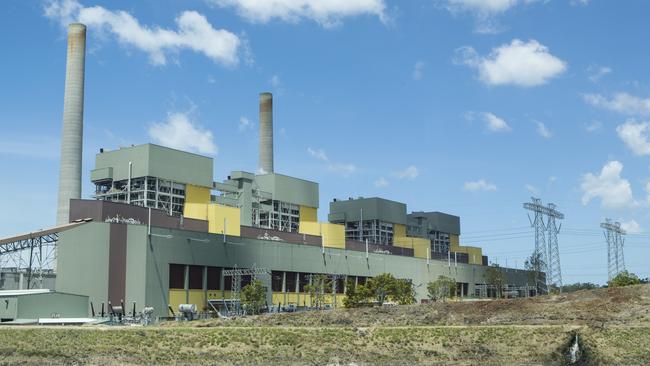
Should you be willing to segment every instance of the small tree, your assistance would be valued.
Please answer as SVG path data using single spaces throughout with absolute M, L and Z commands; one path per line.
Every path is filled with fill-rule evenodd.
M 309 293 L 311 305 L 312 307 L 323 308 L 325 301 L 325 294 L 328 289 L 331 289 L 331 281 L 327 275 L 323 274 L 319 274 L 311 277 L 311 284 L 305 286 L 305 291 Z
M 641 284 L 641 280 L 634 274 L 627 271 L 621 272 L 611 280 L 607 283 L 609 287 L 621 287 L 633 285 Z
M 407 279 L 395 279 L 393 285 L 393 290 L 391 296 L 392 299 L 400 305 L 407 305 L 415 303 L 415 290 L 411 281 Z
M 263 307 L 266 301 L 266 289 L 260 280 L 256 280 L 243 287 L 241 291 L 241 301 L 243 306 L 246 311 L 252 314 L 258 314 Z
M 498 264 L 494 264 L 488 268 L 486 272 L 486 283 L 496 288 L 498 298 L 502 297 L 502 292 L 504 287 L 506 283 L 506 278 L 501 268 Z
M 367 281 L 367 286 L 374 296 L 377 301 L 382 304 L 393 294 L 395 287 L 395 283 L 396 279 L 392 275 L 388 273 L 384 273 L 380 275 L 372 278 Z
M 351 308 L 358 307 L 367 302 L 371 298 L 373 297 L 372 293 L 366 286 L 359 284 L 356 286 L 352 280 L 348 280 L 345 293 L 346 297 L 344 298 L 343 303 L 346 308 Z
M 445 276 L 440 275 L 437 280 L 428 283 L 427 286 L 428 296 L 430 300 L 435 301 L 443 301 L 449 298 L 453 298 L 455 295 L 455 291 L 456 285 L 455 280 Z
M 537 294 L 542 294 L 547 290 L 546 286 L 545 279 L 542 275 L 546 267 L 546 264 L 542 258 L 542 253 L 537 251 L 536 251 L 531 254 L 531 256 L 525 260 L 524 267 L 527 271 L 530 271 L 530 276 L 529 280 L 535 283 L 536 290 Z

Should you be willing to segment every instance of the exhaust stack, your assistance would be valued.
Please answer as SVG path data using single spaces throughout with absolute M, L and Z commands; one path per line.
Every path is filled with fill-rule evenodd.
M 260 93 L 259 110 L 259 173 L 263 174 L 274 173 L 273 142 L 273 105 L 272 94 L 268 92 Z
M 86 26 L 78 23 L 73 23 L 68 26 L 68 40 L 63 118 L 63 123 L 61 145 L 57 216 L 57 225 L 65 224 L 69 222 L 70 199 L 79 199 L 81 195 L 81 177 L 83 118 L 86 33 Z

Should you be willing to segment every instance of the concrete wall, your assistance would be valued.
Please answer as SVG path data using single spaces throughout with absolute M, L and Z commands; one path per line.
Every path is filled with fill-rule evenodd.
M 372 198 L 363 198 L 348 200 L 338 200 L 335 202 L 330 202 L 330 208 L 329 221 L 334 222 L 342 222 L 359 221 L 362 215 L 364 220 L 379 220 L 391 223 L 406 225 L 406 205 L 399 202 L 374 197 Z
M 239 237 L 227 236 L 224 244 L 223 235 L 162 228 L 152 228 L 152 236 L 148 238 L 146 225 L 128 225 L 127 244 L 126 292 L 125 301 L 129 307 L 132 301 L 137 301 L 137 308 L 140 312 L 144 306 L 154 306 L 157 315 L 166 317 L 169 294 L 169 264 L 249 268 L 255 266 L 281 271 L 340 274 L 371 277 L 388 272 L 399 278 L 411 278 L 415 286 L 417 300 L 426 298 L 426 284 L 441 275 L 450 276 L 458 282 L 469 283 L 469 294 L 474 293 L 474 284 L 485 284 L 485 266 L 472 265 L 441 261 L 369 252 L 368 259 L 365 252 L 326 247 L 323 255 L 321 246 L 296 244 Z M 96 304 L 106 298 L 107 288 L 109 223 L 90 223 L 65 232 L 60 241 L 59 264 L 59 290 L 68 292 L 89 295 Z M 528 272 L 519 270 L 507 269 L 505 273 L 509 284 L 526 285 L 529 280 Z M 261 276 L 261 280 L 270 288 L 270 276 Z
M 91 181 L 110 179 L 117 181 L 128 179 L 129 162 L 132 162 L 132 178 L 138 177 L 149 176 L 205 187 L 212 187 L 213 177 L 213 162 L 212 158 L 151 144 L 145 144 L 101 153 L 96 155 L 95 169 L 91 173 Z

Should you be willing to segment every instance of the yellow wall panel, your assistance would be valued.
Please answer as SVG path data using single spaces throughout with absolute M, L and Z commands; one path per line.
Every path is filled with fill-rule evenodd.
M 325 247 L 338 248 L 345 249 L 345 227 L 339 224 L 321 223 L 321 231 L 323 238 L 323 242 Z
M 299 217 L 300 223 L 305 222 L 318 222 L 317 215 L 317 209 L 312 207 L 304 206 L 300 206 L 299 215 L 300 213 Z
M 188 303 L 191 304 L 195 304 L 197 308 L 197 311 L 204 311 L 206 303 L 205 296 L 205 292 L 202 290 L 197 290 L 199 289 L 195 290 L 188 290 L 188 294 L 189 298 Z
M 233 207 L 216 204 L 209 204 L 208 210 L 209 232 L 212 233 L 224 233 L 224 222 L 226 226 L 225 231 L 225 235 L 240 236 L 240 209 Z
M 458 247 L 460 245 L 459 242 L 459 237 L 458 235 L 450 234 L 450 243 L 451 251 L 455 251 L 453 249 L 454 247 Z
M 178 308 L 180 304 L 186 303 L 186 290 L 182 289 L 170 289 L 169 292 L 169 305 L 174 311 L 174 312 L 178 313 Z M 173 314 L 169 313 L 169 317 Z
M 430 257 L 431 243 L 429 239 L 413 237 L 394 237 L 393 242 L 395 247 L 412 248 L 414 251 L 414 256 L 420 258 L 426 259 Z
M 312 235 L 316 236 L 320 236 L 321 234 L 321 223 L 316 222 L 304 221 L 306 222 L 301 221 L 299 225 L 299 233 L 302 234 Z
M 394 224 L 393 231 L 393 237 L 395 238 L 399 238 L 406 237 L 406 226 L 401 224 Z
M 210 188 L 206 187 L 201 187 L 187 184 L 186 187 L 186 191 L 184 208 L 184 212 L 183 214 L 185 217 L 203 220 L 207 220 L 207 206 L 210 202 Z

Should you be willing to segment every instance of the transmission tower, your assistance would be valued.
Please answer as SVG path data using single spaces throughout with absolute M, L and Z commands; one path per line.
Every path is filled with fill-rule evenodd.
M 608 279 L 610 280 L 621 272 L 625 270 L 623 246 L 624 244 L 624 236 L 627 233 L 621 227 L 620 222 L 615 222 L 610 219 L 606 219 L 604 223 L 601 223 L 601 228 L 605 229 L 604 233 L 607 244 L 608 264 Z
M 536 272 L 536 280 L 537 286 L 541 288 L 547 293 L 546 282 L 541 281 L 538 274 L 540 272 L 545 272 L 548 279 L 547 262 L 547 254 L 545 236 L 545 229 L 543 213 L 546 208 L 541 204 L 541 200 L 537 198 L 531 197 L 532 202 L 524 203 L 523 207 L 527 210 L 531 211 L 535 214 L 533 219 L 528 215 L 531 226 L 535 231 L 535 249 L 534 254 L 535 258 L 541 260 L 541 263 L 538 263 L 540 268 Z
M 564 219 L 564 215 L 556 209 L 556 206 L 552 203 L 545 207 L 539 198 L 531 197 L 532 202 L 528 202 L 523 204 L 524 209 L 534 212 L 534 218 L 528 216 L 531 224 L 535 231 L 535 257 L 541 261 L 539 271 L 543 271 L 546 275 L 546 279 L 545 283 L 538 278 L 536 278 L 537 283 L 542 289 L 547 291 L 547 285 L 554 285 L 561 289 L 562 285 L 562 281 L 558 241 L 557 236 L 560 230 L 561 225 L 557 226 L 556 219 Z M 544 216 L 547 216 L 546 222 Z
M 555 219 L 564 220 L 564 215 L 556 209 L 556 205 L 550 202 L 547 207 L 547 211 L 546 213 L 548 217 L 546 226 L 548 235 L 548 264 L 547 283 L 555 285 L 561 290 L 562 286 L 562 280 L 559 251 L 558 240 L 557 236 L 561 227 L 561 223 L 558 227 Z

